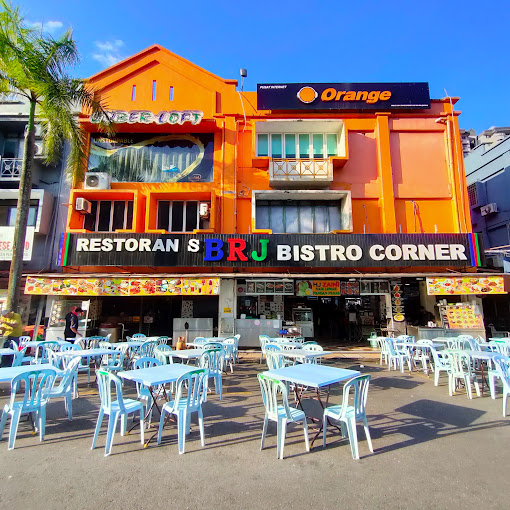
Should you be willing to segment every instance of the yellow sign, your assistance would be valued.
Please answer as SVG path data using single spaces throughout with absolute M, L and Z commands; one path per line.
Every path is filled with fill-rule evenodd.
M 479 277 L 441 277 L 427 278 L 427 291 L 428 295 L 462 295 L 485 294 L 505 294 L 504 285 L 504 278 L 501 276 L 481 276 Z
M 230 314 L 231 312 L 232 314 L 232 309 L 229 307 L 224 307 L 224 308 L 223 312 L 226 313 Z
M 28 277 L 25 286 L 25 294 L 40 295 L 79 296 L 112 296 L 185 295 L 219 295 L 219 278 L 204 278 L 190 279 L 174 278 L 170 279 L 154 278 L 52 278 Z
M 340 296 L 340 280 L 301 280 L 296 283 L 296 294 L 299 296 Z

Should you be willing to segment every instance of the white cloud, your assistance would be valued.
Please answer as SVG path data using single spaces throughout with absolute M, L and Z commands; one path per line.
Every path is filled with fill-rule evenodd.
M 117 39 L 118 40 L 106 41 L 95 41 L 94 44 L 96 48 L 96 52 L 92 54 L 92 58 L 104 66 L 109 67 L 122 60 L 125 58 L 121 53 L 121 48 L 125 47 L 125 43 L 121 40 Z
M 37 21 L 33 22 L 27 21 L 28 26 L 37 29 L 42 30 L 49 33 L 54 33 L 63 27 L 63 23 L 61 21 L 52 20 L 45 22 Z

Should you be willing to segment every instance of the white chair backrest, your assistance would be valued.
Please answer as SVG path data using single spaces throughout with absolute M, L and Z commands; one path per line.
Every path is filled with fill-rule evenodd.
M 288 394 L 286 385 L 281 381 L 262 374 L 257 375 L 260 385 L 264 404 L 268 417 L 273 420 L 277 421 L 279 413 L 279 399 L 281 399 L 287 418 L 292 422 L 292 418 L 288 401 Z

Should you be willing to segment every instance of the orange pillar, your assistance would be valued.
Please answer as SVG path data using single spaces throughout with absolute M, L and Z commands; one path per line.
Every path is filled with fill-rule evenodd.
M 384 233 L 396 233 L 396 226 L 395 203 L 391 161 L 390 142 L 389 121 L 387 113 L 376 113 L 376 123 L 377 163 L 381 186 L 381 193 L 379 201 L 382 209 L 382 224 Z
M 234 117 L 226 117 L 223 125 L 224 135 L 222 171 L 221 202 L 221 233 L 228 234 L 234 233 L 235 223 L 235 205 L 236 175 L 236 145 L 237 141 L 236 124 Z

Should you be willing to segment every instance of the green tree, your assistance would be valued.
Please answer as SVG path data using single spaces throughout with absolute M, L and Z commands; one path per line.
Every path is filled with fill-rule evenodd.
M 18 206 L 15 228 L 12 259 L 10 270 L 6 309 L 17 311 L 19 300 L 19 286 L 22 275 L 23 255 L 32 183 L 32 166 L 35 148 L 35 123 L 41 124 L 46 164 L 58 162 L 65 141 L 69 140 L 70 148 L 67 163 L 68 173 L 73 177 L 80 177 L 86 164 L 86 137 L 78 121 L 77 113 L 81 107 L 92 113 L 104 112 L 101 103 L 95 100 L 94 91 L 87 88 L 84 80 L 73 78 L 68 74 L 68 69 L 78 64 L 79 56 L 70 28 L 57 39 L 40 30 L 36 30 L 27 26 L 19 9 L 6 0 L 0 0 L 0 93 L 16 94 L 27 99 L 29 106 L 28 124 L 25 133 L 25 142 L 19 189 Z M 109 126 L 102 124 L 101 129 L 109 131 Z

